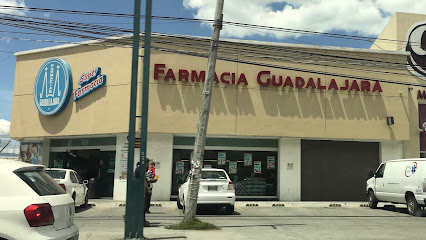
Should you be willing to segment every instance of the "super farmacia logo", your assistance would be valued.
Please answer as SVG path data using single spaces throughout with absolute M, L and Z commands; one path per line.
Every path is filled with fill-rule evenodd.
M 72 86 L 72 74 L 68 63 L 62 59 L 56 58 L 51 58 L 42 65 L 38 71 L 34 86 L 34 98 L 35 104 L 39 112 L 44 115 L 54 115 L 62 111 L 66 106 L 70 97 Z
M 421 79 L 426 80 L 426 22 L 421 23 L 417 23 L 408 31 L 407 38 L 406 51 L 411 54 L 407 57 L 407 69 L 414 75 Z

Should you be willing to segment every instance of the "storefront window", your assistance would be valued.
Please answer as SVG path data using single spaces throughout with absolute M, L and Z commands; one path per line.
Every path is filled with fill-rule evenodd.
M 237 197 L 254 198 L 262 196 L 268 196 L 275 197 L 277 194 L 277 151 L 261 151 L 213 150 L 206 150 L 204 156 L 203 168 L 219 168 L 223 169 L 227 172 L 234 184 Z M 173 153 L 172 195 L 177 195 L 179 186 L 177 180 L 183 179 L 191 167 L 190 162 L 191 154 L 192 150 L 186 149 L 175 149 Z

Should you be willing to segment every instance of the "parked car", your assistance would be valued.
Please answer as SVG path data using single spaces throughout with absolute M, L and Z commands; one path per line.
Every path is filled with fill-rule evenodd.
M 44 171 L 45 167 L 41 165 L 35 165 L 13 160 L 0 160 L 0 239 L 5 240 L 43 240 L 66 239 L 77 240 L 79 237 L 79 231 L 77 227 L 74 223 L 74 216 L 75 212 L 73 199 Z
M 82 205 L 86 207 L 88 204 L 88 186 L 87 188 L 88 181 L 86 180 L 83 181 L 79 175 L 76 171 L 70 169 L 48 168 L 45 172 L 50 175 L 75 201 L 75 206 L 80 206 Z
M 402 159 L 389 161 L 380 165 L 376 172 L 370 171 L 366 189 L 368 198 L 368 203 L 370 208 L 377 208 L 378 202 L 386 202 L 406 204 L 409 214 L 419 216 L 422 214 L 421 208 L 426 207 L 426 159 L 418 158 L 414 159 Z
M 234 211 L 235 199 L 235 191 L 234 186 L 227 173 L 222 169 L 207 168 L 203 168 L 201 171 L 200 187 L 199 188 L 197 206 L 204 205 L 214 206 L 219 208 L 226 207 L 226 213 L 231 215 Z M 185 212 L 185 207 L 187 203 L 188 189 L 189 183 L 189 173 L 183 180 L 178 180 L 178 183 L 182 184 L 179 189 L 177 201 L 177 205 L 179 209 L 183 209 Z

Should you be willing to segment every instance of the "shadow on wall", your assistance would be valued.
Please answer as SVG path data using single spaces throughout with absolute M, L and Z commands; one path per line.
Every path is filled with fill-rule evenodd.
M 308 118 L 315 118 L 331 120 L 385 120 L 387 116 L 387 111 L 383 96 L 377 93 L 361 92 L 348 92 L 343 93 L 332 91 L 324 91 L 320 92 L 311 89 L 300 91 L 291 88 L 280 90 L 269 87 L 267 88 L 260 88 L 259 92 L 264 111 L 269 116 L 273 117 Z M 214 88 L 211 107 L 211 114 L 218 115 L 249 115 L 256 116 L 256 113 L 253 98 L 254 89 L 250 89 L 245 86 L 235 86 L 230 85 L 219 88 Z M 184 113 L 198 113 L 200 108 L 202 87 L 202 83 L 198 84 L 182 82 L 182 86 L 175 84 L 165 84 L 157 89 L 160 104 L 163 111 L 170 109 L 174 112 L 177 111 Z
M 75 102 L 76 108 L 76 112 L 78 112 L 83 109 L 93 104 L 97 101 L 106 96 L 108 89 L 108 82 L 106 82 L 105 85 L 100 87 L 101 88 L 96 89 L 92 92 L 91 92 L 87 95 L 81 98 Z M 71 99 L 72 104 L 74 104 L 74 103 Z M 76 89 L 73 89 L 73 93 L 74 91 Z
M 260 94 L 265 111 L 267 115 L 275 117 L 279 116 L 283 117 L 302 118 L 316 118 L 332 120 L 332 119 L 353 120 L 386 120 L 387 112 L 383 97 L 382 95 L 375 94 L 364 92 L 365 93 L 355 92 L 349 92 L 346 98 L 341 98 L 339 93 L 333 92 L 327 98 L 325 92 L 316 92 L 312 90 L 298 91 L 291 88 L 280 91 L 273 89 L 261 89 Z
M 45 116 L 40 113 L 38 113 L 39 118 L 39 122 L 40 122 L 44 130 L 50 134 L 57 134 L 64 130 L 65 128 L 68 124 L 70 120 L 73 110 L 74 106 L 73 101 L 71 96 L 69 100 L 67 105 L 64 110 L 56 115 L 52 116 Z
M 184 113 L 191 113 L 198 114 L 200 109 L 202 97 L 201 97 L 203 84 L 199 83 L 190 83 L 182 82 L 182 86 L 175 84 L 158 84 L 157 91 L 162 111 L 166 111 L 170 109 L 174 112 L 178 111 Z M 236 115 L 237 113 L 241 115 L 255 115 L 255 112 L 252 100 L 249 92 L 247 88 L 234 86 L 228 85 L 230 86 L 216 87 L 213 89 L 211 106 L 211 114 L 218 115 Z

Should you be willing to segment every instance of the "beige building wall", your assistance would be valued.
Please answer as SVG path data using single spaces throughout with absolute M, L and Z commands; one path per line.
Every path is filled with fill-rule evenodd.
M 377 38 L 370 48 L 371 49 L 379 50 L 396 51 L 400 51 L 405 52 L 405 43 L 407 39 L 407 34 L 410 29 L 415 23 L 424 22 L 426 21 L 426 15 L 418 14 L 407 13 L 397 12 L 392 17 L 386 26 L 381 33 Z
M 313 56 L 297 61 L 262 58 L 249 60 L 275 66 L 271 67 L 224 61 L 218 61 L 216 74 L 220 77 L 224 71 L 235 75 L 238 80 L 243 73 L 248 84 L 215 84 L 208 130 L 209 135 L 244 136 L 294 137 L 300 138 L 371 141 L 402 141 L 404 146 L 404 156 L 418 155 L 418 138 L 416 122 L 418 118 L 416 98 L 406 85 L 399 85 L 391 82 L 418 83 L 418 79 L 410 75 L 404 66 L 406 59 L 404 54 L 370 50 L 322 47 L 298 46 L 286 44 L 273 44 L 283 52 L 289 51 L 310 52 Z M 33 138 L 61 138 L 87 135 L 91 136 L 126 133 L 128 129 L 130 82 L 131 52 L 130 48 L 95 46 L 66 46 L 17 54 L 16 72 L 10 135 L 13 139 L 22 140 Z M 152 133 L 181 134 L 195 134 L 198 119 L 202 87 L 202 83 L 188 81 L 179 81 L 179 70 L 194 71 L 199 72 L 205 70 L 207 62 L 205 58 L 153 51 L 151 62 L 148 131 Z M 33 88 L 36 75 L 41 65 L 51 57 L 59 57 L 68 62 L 73 74 L 73 88 L 78 87 L 77 82 L 80 75 L 98 67 L 102 67 L 102 74 L 107 76 L 107 84 L 74 103 L 71 98 L 65 110 L 55 116 L 44 116 L 38 113 L 33 100 Z M 281 75 L 284 81 L 289 76 L 295 85 L 296 78 L 301 77 L 307 82 L 311 77 L 318 86 L 317 78 L 326 89 L 334 80 L 338 87 L 345 86 L 345 81 L 354 82 L 368 81 L 372 88 L 376 80 L 385 81 L 380 83 L 382 92 L 351 91 L 345 90 L 303 88 L 259 85 L 257 78 L 260 71 L 270 71 L 260 77 L 260 81 L 265 82 L 274 76 L 277 82 Z M 255 42 L 247 45 L 243 43 L 238 45 L 238 51 L 244 47 L 254 50 L 268 44 Z M 164 64 L 164 72 L 160 72 L 154 80 L 155 64 Z M 164 79 L 170 68 L 176 76 L 177 80 Z M 388 126 L 385 120 L 389 116 L 393 116 L 396 124 Z M 372 59 L 372 64 L 365 64 L 355 59 Z M 378 59 L 386 64 L 378 64 L 373 61 Z M 140 86 L 142 73 L 140 72 L 138 90 Z M 250 58 L 242 56 L 238 60 L 245 60 Z M 231 81 L 231 76 L 225 76 L 227 80 Z M 140 116 L 140 103 L 137 110 Z

